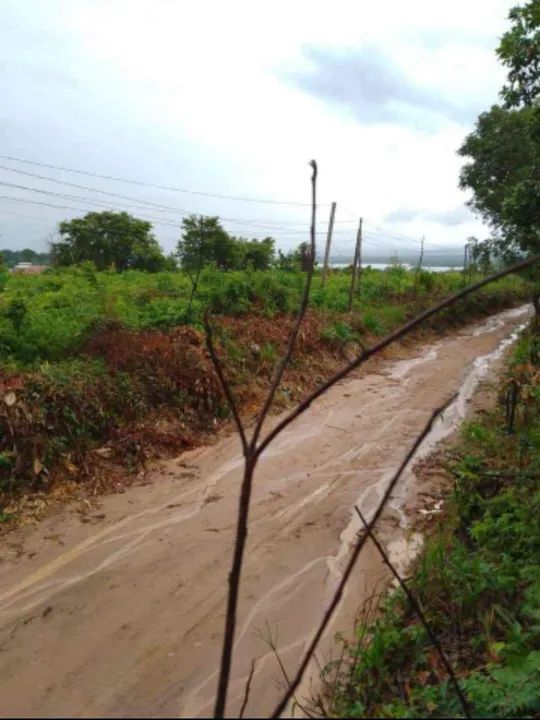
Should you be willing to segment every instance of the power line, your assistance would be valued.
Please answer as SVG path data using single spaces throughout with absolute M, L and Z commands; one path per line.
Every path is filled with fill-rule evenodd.
M 143 199 L 103 190 L 101 189 L 61 180 L 54 178 L 33 173 L 2 165 L 0 165 L 0 169 L 45 181 L 60 184 L 66 186 L 97 193 L 138 204 L 151 209 L 163 212 L 173 213 L 182 217 L 186 217 L 192 214 L 200 214 L 190 212 L 184 209 L 152 202 Z M 274 229 L 274 225 L 270 223 L 259 222 L 255 220 L 248 220 L 241 218 L 220 217 L 222 221 L 233 222 L 250 226 L 270 229 Z M 25 186 L 18 186 L 24 189 L 39 192 L 47 192 L 41 189 L 33 188 Z M 12 185 L 16 188 L 16 183 Z
M 55 209 L 59 209 L 86 213 L 89 207 L 75 207 L 68 205 L 62 205 L 25 198 L 12 196 L 5 196 L 0 196 L 0 201 L 27 203 Z M 169 219 L 163 218 L 153 219 L 147 215 L 143 219 L 147 219 L 155 224 L 180 229 L 181 226 L 179 222 L 175 222 Z M 48 193 L 48 191 L 41 191 L 61 198 L 76 199 L 76 196 L 72 196 L 55 193 Z M 268 233 L 264 233 L 260 231 L 257 233 L 262 237 L 268 237 Z M 88 202 L 96 203 L 98 201 L 92 200 Z M 319 234 L 323 234 L 325 231 L 319 231 Z M 256 235 L 256 231 L 249 234 Z M 99 207 L 104 207 L 100 203 Z M 282 232 L 281 234 L 289 235 Z M 294 233 L 300 231 L 292 231 Z
M 100 174 L 78 169 L 62 166 L 53 165 L 5 155 L 0 155 L 0 159 L 17 162 L 24 164 L 78 174 L 96 178 L 125 183 L 129 184 L 174 192 L 239 201 L 254 203 L 272 204 L 281 205 L 305 207 L 309 207 L 311 203 L 305 202 L 282 201 L 271 199 L 236 196 L 192 190 L 131 179 L 114 176 Z
M 99 207 L 115 207 L 132 210 L 129 204 L 125 203 L 112 202 L 109 200 L 101 202 L 99 199 L 64 193 L 58 193 L 50 190 L 2 181 L 0 181 L 0 186 L 10 187 L 15 189 L 42 194 L 62 199 L 66 199 L 72 201 L 80 201 L 92 206 Z M 281 226 L 275 228 L 271 225 L 225 217 L 220 219 L 227 222 L 243 222 L 256 230 L 249 230 L 253 234 L 258 230 L 259 234 L 267 236 L 268 232 L 264 233 L 262 229 L 274 231 L 270 234 L 305 234 L 308 232 L 307 225 L 305 230 L 299 230 L 295 229 L 289 230 Z M 153 222 L 162 224 L 163 218 L 160 217 L 156 218 L 146 213 L 148 208 L 144 207 L 136 207 L 137 212 L 145 212 L 146 217 Z M 174 212 L 178 217 L 182 218 L 189 217 L 186 213 Z M 342 229 L 335 231 L 342 233 L 349 233 L 348 229 Z M 165 212 L 170 213 L 174 210 L 157 210 L 157 212 Z M 318 234 L 322 234 L 326 231 L 321 230 Z M 244 229 L 235 232 L 246 232 Z M 164 218 L 173 222 L 171 218 Z M 181 223 L 174 223 L 176 227 Z M 134 202 L 142 202 L 135 199 Z M 25 200 L 22 197 L 20 201 Z
M 96 188 L 33 173 L 0 164 L 0 169 L 51 182 L 124 200 L 160 211 L 178 214 L 184 217 L 192 213 L 184 209 L 157 203 L 150 201 Z M 301 225 L 307 230 L 310 225 L 301 223 L 294 223 L 287 221 L 266 221 L 248 220 L 241 218 L 220 217 L 224 221 L 231 222 L 269 229 L 279 230 L 283 224 L 289 227 Z M 8 159 L 28 164 L 75 172 L 110 180 L 110 176 L 104 176 L 42 163 L 37 163 L 8 156 L 0 155 L 0 158 Z M 409 240 L 416 243 L 417 239 L 400 233 L 376 226 L 372 232 L 379 232 L 392 237 Z M 134 184 L 152 187 L 166 188 L 166 186 L 156 186 L 152 184 L 135 181 L 128 181 Z M 40 192 L 46 192 L 38 189 L 25 187 L 24 189 Z M 352 221 L 337 220 L 337 223 L 348 224 Z M 291 229 L 286 232 L 295 232 L 299 234 L 304 231 Z M 353 212 L 345 209 L 346 213 L 355 216 Z M 341 232 L 348 232 L 344 228 Z M 120 178 L 112 178 L 120 180 Z
M 77 212 L 88 212 L 88 208 L 75 207 L 44 202 L 27 198 L 23 198 L 11 196 L 0 196 L 0 201 L 17 202 L 33 204 L 55 209 L 59 209 Z M 180 224 L 165 220 L 161 218 L 153 221 L 156 224 L 163 225 L 169 227 L 180 228 Z

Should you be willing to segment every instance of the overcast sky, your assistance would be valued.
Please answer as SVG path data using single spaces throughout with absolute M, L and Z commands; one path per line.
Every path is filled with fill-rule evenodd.
M 309 159 L 316 158 L 319 165 L 319 228 L 323 242 L 330 201 L 337 201 L 336 250 L 350 251 L 358 216 L 364 216 L 366 250 L 410 248 L 425 234 L 428 251 L 447 244 L 462 246 L 468 235 L 486 236 L 486 229 L 464 208 L 465 197 L 457 188 L 461 160 L 455 153 L 480 112 L 494 103 L 505 76 L 493 52 L 504 29 L 511 0 L 458 0 L 442 5 L 432 0 L 351 1 L 191 2 L 176 0 L 0 0 L 0 155 L 213 194 L 305 203 L 309 201 Z M 157 220 L 154 231 L 166 250 L 172 250 L 179 235 L 179 214 L 193 212 L 223 216 L 226 229 L 249 236 L 273 235 L 283 248 L 307 239 L 309 207 L 247 202 L 147 188 L 0 159 L 0 200 L 0 247 L 44 249 L 58 221 L 97 208 L 130 209 L 139 216 Z M 91 192 L 89 187 L 123 195 L 128 199 Z M 43 178 L 54 178 L 85 187 L 76 189 Z M 161 205 L 161 209 L 136 203 L 131 198 Z

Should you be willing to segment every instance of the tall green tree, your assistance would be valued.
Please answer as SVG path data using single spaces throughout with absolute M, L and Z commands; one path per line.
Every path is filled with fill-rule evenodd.
M 501 91 L 501 95 L 507 107 L 529 106 L 535 103 L 540 94 L 540 0 L 530 0 L 526 5 L 513 7 L 509 13 L 511 27 L 502 37 L 496 53 L 504 66 L 508 68 L 508 81 Z
M 166 260 L 157 241 L 151 232 L 152 224 L 124 212 L 103 211 L 105 212 L 92 212 L 83 217 L 60 223 L 59 232 L 61 239 L 50 246 L 52 263 L 57 266 L 73 265 L 86 261 L 92 261 L 98 270 L 113 269 L 120 272 L 130 269 L 135 269 L 155 272 L 165 268 Z
M 268 270 L 272 267 L 275 261 L 275 242 L 273 238 L 268 237 L 261 240 L 254 239 L 250 240 L 242 238 L 232 238 L 234 245 L 234 257 L 237 264 L 237 269 L 242 270 L 250 268 L 263 271 Z
M 223 228 L 218 217 L 210 217 L 191 215 L 182 221 L 182 236 L 177 245 L 177 252 L 182 268 L 192 274 L 199 272 L 205 265 L 212 264 L 224 270 L 234 269 L 237 263 L 237 258 L 235 254 L 234 241 Z
M 497 246 L 504 254 L 511 255 L 514 251 L 536 252 L 540 245 L 540 107 L 533 106 L 510 110 L 495 105 L 489 111 L 480 115 L 474 131 L 467 137 L 458 153 L 469 160 L 461 171 L 460 186 L 473 192 L 469 205 L 492 227 Z
M 472 192 L 470 206 L 489 223 L 493 231 L 492 248 L 504 256 L 511 257 L 518 253 L 540 252 L 540 20 L 540 0 L 531 0 L 525 5 L 513 8 L 508 15 L 512 26 L 502 37 L 496 54 L 508 70 L 507 84 L 501 89 L 502 106 L 496 105 L 479 117 L 474 130 L 465 140 L 458 153 L 468 160 L 460 175 L 460 186 Z
M 249 240 L 244 238 L 231 236 L 223 228 L 218 217 L 209 217 L 192 215 L 183 220 L 182 226 L 183 232 L 177 246 L 177 252 L 182 268 L 192 274 L 200 270 L 206 265 L 213 265 L 222 270 L 241 270 L 250 267 L 257 270 L 267 270 L 271 268 L 275 259 L 274 239 L 270 237 L 259 240 L 255 239 Z

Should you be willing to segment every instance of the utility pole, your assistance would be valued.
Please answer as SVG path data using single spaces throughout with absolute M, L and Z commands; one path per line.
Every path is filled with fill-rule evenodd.
M 352 274 L 349 296 L 348 311 L 352 310 L 353 299 L 355 291 L 358 271 L 358 266 L 361 252 L 362 234 L 362 218 L 360 218 L 357 234 L 355 250 L 353 263 Z
M 463 285 L 465 285 L 465 281 L 468 264 L 469 249 L 469 245 L 470 244 L 466 243 L 464 249 L 464 255 L 463 276 Z
M 321 281 L 321 287 L 324 288 L 325 283 L 328 270 L 329 258 L 332 238 L 333 232 L 334 220 L 336 208 L 336 202 L 332 202 L 331 206 L 329 223 L 328 228 L 325 252 L 324 259 L 323 269 Z

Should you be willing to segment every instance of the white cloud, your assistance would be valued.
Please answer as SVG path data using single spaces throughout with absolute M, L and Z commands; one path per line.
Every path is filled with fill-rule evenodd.
M 478 222 L 452 226 L 432 214 L 462 206 L 465 197 L 456 187 L 461 160 L 454 154 L 471 126 L 471 109 L 480 110 L 494 102 L 503 77 L 493 50 L 504 27 L 509 3 L 502 0 L 457 1 L 444 7 L 426 0 L 380 3 L 324 2 L 199 2 L 99 0 L 53 0 L 49 2 L 5 0 L 0 36 L 4 59 L 0 120 L 5 131 L 0 146 L 4 154 L 212 192 L 308 201 L 309 197 L 309 158 L 319 161 L 321 201 L 338 201 L 339 241 L 353 245 L 355 215 L 364 214 L 367 226 L 380 224 L 396 209 L 423 208 L 428 215 L 389 225 L 415 238 L 429 229 L 428 241 L 462 243 L 464 232 L 483 234 Z M 312 67 L 304 51 L 308 47 L 323 55 L 333 48 L 354 59 L 372 47 L 375 58 L 392 68 L 393 91 L 402 98 L 412 89 L 417 101 L 403 114 L 367 124 L 338 103 L 310 95 L 290 83 L 284 76 L 306 74 Z M 63 175 L 65 179 L 146 198 L 183 209 L 235 218 L 307 224 L 306 210 L 207 199 L 142 190 Z M 1 211 L 15 207 L 0 201 L 0 230 L 3 245 L 39 244 L 65 212 L 28 205 L 28 214 L 44 217 L 43 225 Z M 159 237 L 170 250 L 178 233 L 175 228 L 156 228 Z M 295 234 L 275 233 L 279 241 L 288 246 L 302 239 Z M 352 92 L 349 104 L 359 102 L 354 82 L 342 86 L 340 93 Z M 0 178 L 13 183 L 16 174 L 0 171 Z M 229 229 L 239 231 L 242 225 L 229 222 Z M 37 180 L 39 187 L 59 188 Z

